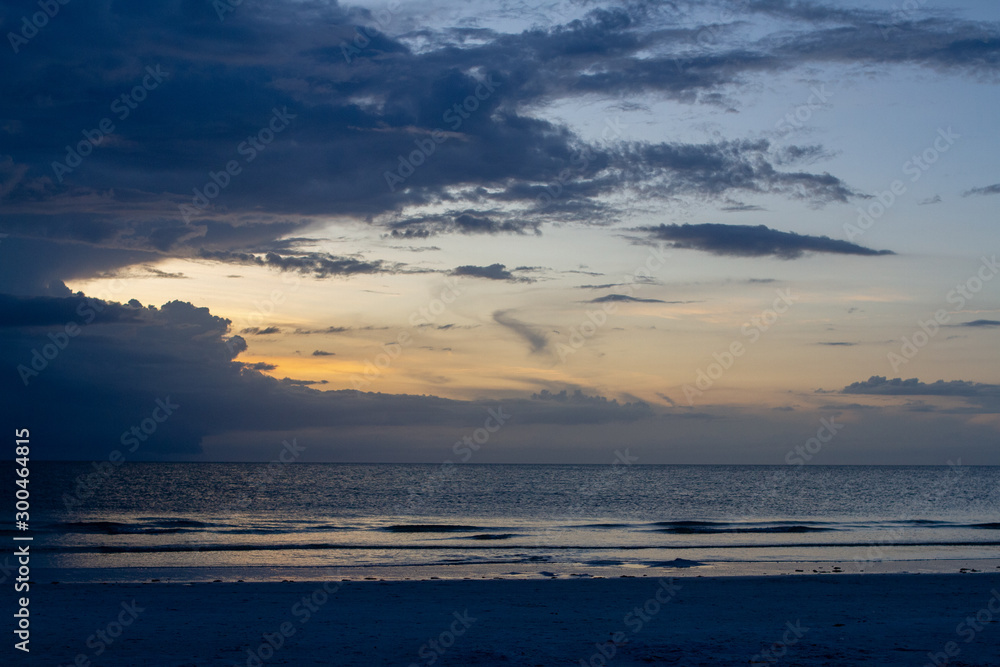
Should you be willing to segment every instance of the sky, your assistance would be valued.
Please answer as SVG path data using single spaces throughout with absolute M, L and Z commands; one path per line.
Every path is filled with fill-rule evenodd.
M 639 463 L 1000 465 L 1000 269 L 996 211 L 1000 198 L 1000 5 L 986 1 L 811 2 L 730 0 L 657 2 L 359 2 L 183 0 L 140 4 L 108 1 L 50 6 L 0 2 L 0 315 L 5 425 L 31 429 L 40 459 L 271 461 L 294 439 L 304 461 L 610 463 L 625 449 Z

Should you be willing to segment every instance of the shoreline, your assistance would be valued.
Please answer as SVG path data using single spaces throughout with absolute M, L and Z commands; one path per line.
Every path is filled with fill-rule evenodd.
M 15 664 L 43 664 L 158 665 L 370 665 L 543 665 L 748 664 L 925 665 L 936 652 L 963 665 L 994 665 L 1000 636 L 1000 572 L 969 574 L 842 574 L 834 576 L 674 577 L 591 579 L 369 581 L 113 584 L 35 584 L 32 589 L 32 658 Z
M 250 566 L 244 565 L 123 567 L 119 568 L 37 567 L 33 569 L 34 579 L 41 583 L 143 583 L 152 581 L 176 583 L 213 582 L 218 579 L 224 582 L 259 582 L 347 580 L 415 581 L 489 579 L 529 580 L 546 579 L 604 579 L 674 577 L 687 578 L 774 577 L 813 575 L 862 575 L 1000 573 L 1000 558 L 961 558 L 951 559 L 930 558 L 886 561 L 802 560 L 738 562 L 676 559 L 653 566 L 545 562 L 527 563 L 523 561 L 417 565 L 319 566 Z

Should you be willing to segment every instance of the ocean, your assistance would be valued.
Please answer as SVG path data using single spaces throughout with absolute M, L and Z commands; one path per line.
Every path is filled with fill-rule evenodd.
M 1000 467 L 951 465 L 939 467 L 850 466 L 733 466 L 633 465 L 625 455 L 613 465 L 518 465 L 167 463 L 108 464 L 32 462 L 31 528 L 33 564 L 54 581 L 211 580 L 215 578 L 266 581 L 307 577 L 444 578 L 499 576 L 635 576 L 669 569 L 738 574 L 765 566 L 794 569 L 796 564 L 849 563 L 860 571 L 877 563 L 962 561 L 995 557 L 1000 541 Z

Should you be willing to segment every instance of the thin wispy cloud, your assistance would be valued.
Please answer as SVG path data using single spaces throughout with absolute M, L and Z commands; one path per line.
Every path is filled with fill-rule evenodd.
M 199 258 L 223 262 L 272 268 L 284 271 L 292 271 L 312 275 L 319 278 L 360 274 L 389 273 L 401 270 L 402 265 L 388 263 L 376 260 L 371 262 L 347 257 L 340 257 L 323 253 L 311 253 L 294 256 L 288 255 L 283 256 L 272 252 L 261 255 L 249 253 L 222 251 L 201 251 Z
M 1000 327 L 1000 321 L 987 319 L 978 319 L 954 325 L 956 326 L 978 328 L 985 328 Z
M 1000 194 L 1000 183 L 991 185 L 973 188 L 962 193 L 964 197 L 979 195 L 995 195 Z
M 585 302 L 588 303 L 626 302 L 642 303 L 683 303 L 678 301 L 667 302 L 663 300 L 652 298 L 643 298 L 620 294 L 609 294 L 604 296 L 595 298 Z
M 511 331 L 528 344 L 529 348 L 532 353 L 542 353 L 548 350 L 549 342 L 547 336 L 537 328 L 515 318 L 510 311 L 505 310 L 493 312 L 493 317 L 494 322 Z

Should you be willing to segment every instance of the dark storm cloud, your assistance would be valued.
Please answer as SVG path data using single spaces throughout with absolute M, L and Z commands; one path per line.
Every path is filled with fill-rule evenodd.
M 784 259 L 797 259 L 807 252 L 845 254 L 870 256 L 895 254 L 887 250 L 875 250 L 852 243 L 823 236 L 814 236 L 774 230 L 762 225 L 754 226 L 714 224 L 674 224 L 640 228 L 639 231 L 647 232 L 652 239 L 669 242 L 674 248 L 702 250 L 713 254 L 746 257 L 772 256 Z
M 972 382 L 959 380 L 949 381 L 938 380 L 932 383 L 925 383 L 915 378 L 904 380 L 900 378 L 887 379 L 883 376 L 872 376 L 867 381 L 851 383 L 841 391 L 846 394 L 896 395 L 901 396 L 912 395 L 980 397 L 1000 397 L 1000 385 Z
M 137 310 L 133 307 L 82 296 L 74 296 L 62 298 L 52 297 L 32 297 L 24 298 L 0 294 L 0 327 L 36 327 L 67 324 L 78 321 L 82 324 L 98 324 L 136 321 L 139 316 Z
M 63 243 L 11 236 L 0 241 L 0 291 L 20 295 L 41 295 L 66 296 L 71 293 L 62 281 L 87 277 L 115 271 L 131 265 L 140 264 L 161 259 L 159 255 L 149 252 L 90 246 L 80 243 Z
M 222 396 L 245 373 L 254 373 L 231 360 L 247 346 L 242 338 L 223 339 L 230 323 L 188 303 L 170 302 L 158 309 L 107 303 L 105 312 L 129 312 L 127 321 L 88 318 L 87 311 L 74 312 L 72 318 L 47 328 L 8 327 L 1 330 L 3 364 L 10 369 L 0 379 L 11 406 L 11 412 L 28 421 L 49 444 L 46 455 L 51 458 L 72 458 L 78 453 L 87 456 L 103 450 L 103 459 L 115 447 L 121 447 L 119 436 L 149 416 L 159 398 L 178 403 L 193 417 Z M 195 453 L 205 429 L 190 419 L 177 419 L 160 424 L 159 437 L 145 446 L 141 454 Z M 79 299 L 67 296 L 63 309 L 73 306 Z
M 327 351 L 321 350 L 316 350 L 312 352 L 312 356 L 333 356 L 336 354 L 335 353 Z
M 388 231 L 407 239 L 438 233 L 534 233 L 544 221 L 613 222 L 622 212 L 601 198 L 631 186 L 661 198 L 683 194 L 711 198 L 748 193 L 774 193 L 819 204 L 846 201 L 855 189 L 832 174 L 782 170 L 780 165 L 824 156 L 822 147 L 775 147 L 761 140 L 698 144 L 634 142 L 619 134 L 592 146 L 564 126 L 536 115 L 539 106 L 582 96 L 622 99 L 650 96 L 718 106 L 760 75 L 846 62 L 874 70 L 907 64 L 996 79 L 1000 46 L 995 24 L 963 22 L 946 13 L 863 10 L 792 2 L 718 3 L 706 14 L 702 3 L 632 3 L 625 7 L 595 8 L 578 20 L 507 34 L 477 27 L 426 29 L 419 50 L 408 47 L 410 37 L 373 32 L 364 48 L 344 54 L 371 14 L 334 3 L 244 3 L 221 22 L 211 3 L 172 0 L 162 3 L 69 5 L 17 53 L 5 51 L 0 83 L 0 197 L 5 213 L 0 232 L 85 244 L 81 253 L 101 256 L 63 269 L 58 260 L 43 259 L 31 289 L 35 294 L 89 266 L 104 271 L 157 259 L 143 252 L 189 257 L 201 251 L 261 254 L 270 243 L 331 215 L 389 221 Z M 280 251 L 277 268 L 344 276 L 344 266 L 314 257 L 292 257 Z M 418 221 L 407 209 L 418 204 L 456 210 L 448 219 Z M 25 8 L 9 3 L 0 7 L 0 23 L 17 26 Z M 787 19 L 778 29 L 753 24 L 757 15 Z M 0 284 L 8 292 L 26 288 L 29 281 L 13 278 Z M 504 207 L 521 207 L 531 222 L 523 219 Z M 409 218 L 417 221 L 394 228 L 390 221 Z
M 275 368 L 266 362 L 239 363 L 237 356 L 248 348 L 242 336 L 228 336 L 230 322 L 185 302 L 174 301 L 159 307 L 105 303 L 103 311 L 117 316 L 91 320 L 73 310 L 82 301 L 77 297 L 41 301 L 29 298 L 4 300 L 5 326 L 0 328 L 0 358 L 9 372 L 0 375 L 0 389 L 5 397 L 4 423 L 13 428 L 14 415 L 20 425 L 31 424 L 32 437 L 45 444 L 38 453 L 45 458 L 106 460 L 112 450 L 119 449 L 130 459 L 192 457 L 200 452 L 204 437 L 224 434 L 318 429 L 331 434 L 350 427 L 446 427 L 475 428 L 482 425 L 486 409 L 502 407 L 530 424 L 613 423 L 643 418 L 642 409 L 610 402 L 585 416 L 577 405 L 542 405 L 530 400 L 490 403 L 455 401 L 429 396 L 368 394 L 352 391 L 321 392 L 308 387 L 325 381 L 270 378 L 258 371 Z M 161 403 L 176 407 L 135 450 L 127 451 L 121 436 L 149 418 Z M 68 322 L 79 327 L 69 334 Z

